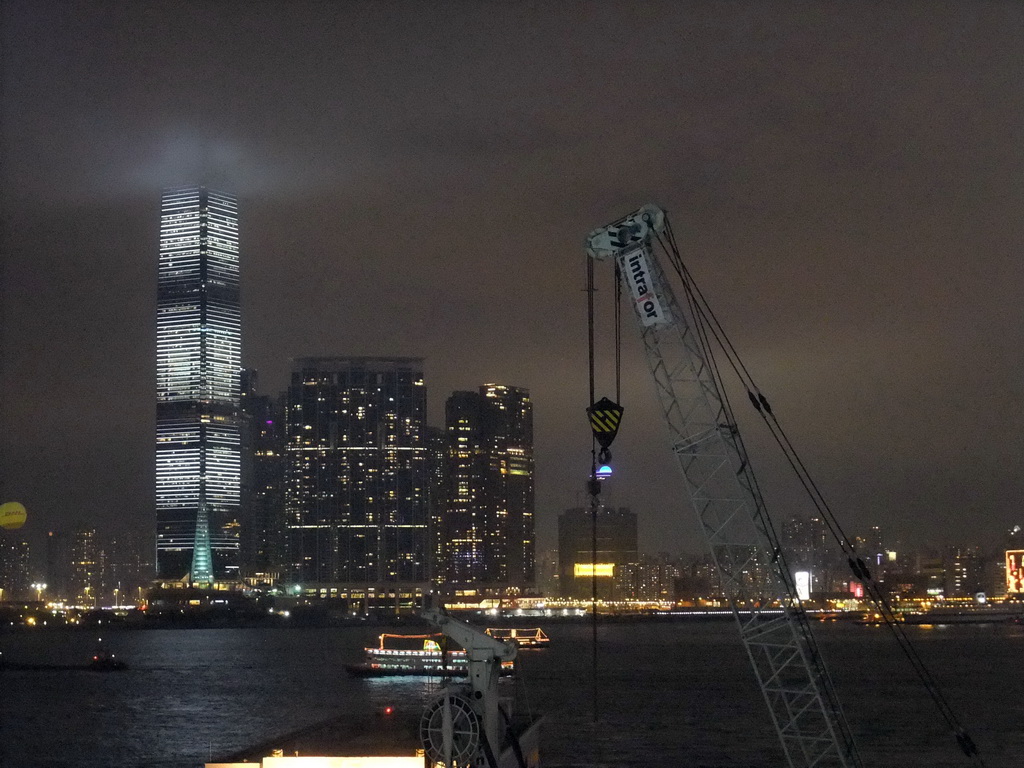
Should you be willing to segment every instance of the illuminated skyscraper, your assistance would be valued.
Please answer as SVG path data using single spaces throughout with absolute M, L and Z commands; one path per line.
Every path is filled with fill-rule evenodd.
M 234 198 L 201 187 L 167 190 L 162 198 L 157 316 L 157 444 L 156 449 L 157 575 L 161 578 L 204 584 L 238 577 L 238 516 L 240 485 L 240 319 L 237 203 Z
M 487 383 L 476 392 L 454 391 L 446 404 L 447 464 L 445 476 L 446 490 L 440 522 L 441 578 L 452 586 L 476 585 L 498 589 L 525 589 L 535 583 L 534 478 L 532 404 L 527 389 Z
M 429 471 L 425 431 L 426 399 L 421 358 L 320 357 L 296 359 L 287 396 L 286 431 L 286 480 L 285 503 L 291 579 L 303 583 L 423 583 L 427 580 Z

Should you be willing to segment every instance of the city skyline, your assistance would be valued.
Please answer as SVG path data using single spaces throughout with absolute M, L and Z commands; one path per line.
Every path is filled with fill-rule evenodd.
M 319 354 L 416 356 L 426 361 L 428 423 L 439 425 L 446 393 L 489 380 L 528 388 L 535 406 L 538 542 L 550 546 L 559 510 L 584 504 L 589 455 L 583 237 L 649 200 L 667 207 L 688 265 L 841 518 L 852 531 L 884 522 L 908 540 L 995 540 L 1022 518 L 1024 415 L 1019 407 L 1024 324 L 1017 309 L 1024 273 L 1022 116 L 1014 42 L 1024 30 L 1024 13 L 1017 4 L 904 3 L 881 14 L 870 4 L 825 2 L 813 9 L 770 4 L 609 3 L 593 9 L 550 8 L 541 26 L 529 8 L 394 5 L 242 4 L 108 8 L 14 2 L 3 4 L 2 243 L 3 256 L 2 493 L 28 506 L 27 538 L 81 517 L 109 527 L 150 514 L 154 482 L 153 317 L 160 189 L 198 182 L 236 193 L 243 207 L 245 364 L 260 370 L 267 392 L 285 388 L 291 358 Z M 623 327 L 623 420 L 608 501 L 640 515 L 642 546 L 697 551 L 704 548 L 670 454 L 629 315 Z M 773 514 L 784 515 L 796 499 L 765 437 L 740 423 Z M 598 396 L 612 393 L 610 323 L 599 318 Z M 594 45 L 628 18 L 639 46 Z M 598 272 L 599 306 L 608 312 L 611 275 Z

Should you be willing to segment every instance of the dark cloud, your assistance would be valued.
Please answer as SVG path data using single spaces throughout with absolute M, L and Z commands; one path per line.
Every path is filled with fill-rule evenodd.
M 1024 8 L 1016 3 L 473 3 L 155 2 L 106 6 L 23 1 L 2 5 L 2 197 L 4 274 L 3 445 L 6 489 L 48 522 L 83 518 L 150 525 L 155 283 L 159 189 L 198 181 L 239 194 L 242 220 L 244 356 L 270 391 L 284 386 L 290 357 L 314 354 L 398 354 L 426 356 L 431 417 L 438 423 L 446 394 L 493 380 L 530 387 L 536 404 L 540 528 L 549 546 L 556 512 L 580 501 L 588 461 L 583 236 L 651 199 L 669 209 L 684 257 L 851 529 L 880 522 L 909 539 L 990 538 L 1021 517 L 1021 323 L 1024 102 L 1020 94 Z M 615 454 L 621 470 L 610 500 L 639 510 L 647 546 L 699 548 L 635 336 L 627 326 L 623 384 L 628 416 Z M 782 515 L 793 498 L 776 459 L 756 461 Z M 602 391 L 611 386 L 610 351 L 602 344 Z M 746 422 L 753 449 L 769 442 Z

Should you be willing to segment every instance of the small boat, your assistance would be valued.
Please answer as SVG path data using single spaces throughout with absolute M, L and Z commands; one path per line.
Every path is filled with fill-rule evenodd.
M 400 676 L 425 676 L 458 677 L 467 675 L 466 652 L 460 648 L 449 647 L 449 641 L 441 634 L 400 635 L 384 633 L 379 636 L 378 646 L 364 648 L 366 660 L 362 663 L 344 665 L 350 675 L 361 677 Z M 512 674 L 513 662 L 504 662 L 500 674 Z
M 127 665 L 123 660 L 116 658 L 115 654 L 103 648 L 98 648 L 94 653 L 92 658 L 87 667 L 93 671 L 119 671 L 127 669 Z
M 487 635 L 500 640 L 512 640 L 521 648 L 544 648 L 550 644 L 550 639 L 541 628 L 520 629 L 516 628 L 487 628 L 485 631 Z
M 115 655 L 103 649 L 97 649 L 90 660 L 86 663 L 68 664 L 7 662 L 0 653 L 0 670 L 25 671 L 122 671 L 128 668 L 127 663 L 115 657 Z

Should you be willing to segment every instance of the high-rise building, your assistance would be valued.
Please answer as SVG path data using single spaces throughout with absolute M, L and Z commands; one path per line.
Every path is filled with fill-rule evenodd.
M 391 357 L 316 357 L 295 360 L 286 405 L 286 479 L 285 504 L 289 564 L 287 577 L 299 583 L 371 584 L 387 582 L 426 583 L 428 572 L 428 466 L 425 433 L 426 403 L 422 359 Z
M 637 563 L 626 563 L 616 567 L 613 593 L 616 599 L 671 602 L 677 598 L 679 589 L 685 583 L 683 579 L 684 569 L 664 552 L 657 555 L 641 555 Z
M 986 587 L 985 561 L 980 547 L 973 545 L 959 545 L 947 547 L 945 575 L 946 580 L 944 594 L 948 597 L 972 597 L 978 593 L 985 591 Z
M 559 582 L 563 597 L 586 598 L 592 595 L 595 578 L 599 597 L 608 599 L 615 597 L 615 580 L 617 573 L 624 565 L 638 562 L 637 516 L 627 508 L 606 508 L 602 506 L 597 511 L 596 518 L 590 510 L 583 508 L 569 509 L 560 515 L 558 522 Z
M 95 528 L 81 528 L 74 532 L 71 538 L 70 549 L 71 556 L 69 589 L 71 599 L 76 604 L 94 608 L 100 604 L 103 591 L 103 580 L 105 556 Z
M 45 581 L 48 585 L 48 593 L 57 600 L 71 600 L 71 542 L 65 531 L 52 530 L 47 533 L 45 552 Z
M 447 456 L 445 432 L 442 428 L 427 426 L 424 431 L 427 459 L 428 533 L 428 579 L 436 585 L 444 581 L 441 566 L 445 549 L 443 540 L 442 517 L 445 501 L 445 477 Z
M 162 196 L 157 311 L 156 563 L 158 578 L 200 584 L 237 579 L 239 542 L 237 521 L 240 491 L 240 319 L 237 203 L 233 197 L 199 187 L 169 190 Z
M 474 585 L 507 590 L 525 590 L 535 584 L 534 479 L 532 405 L 527 389 L 487 383 L 476 392 L 456 391 L 446 401 L 447 465 L 445 475 L 446 490 L 441 518 L 442 579 L 452 587 Z
M 284 505 L 285 439 L 283 398 L 273 398 L 256 394 L 256 372 L 250 368 L 243 373 L 242 400 L 242 528 L 241 559 L 243 579 L 253 584 L 274 583 L 279 579 L 285 562 Z
M 849 580 L 849 569 L 842 553 L 836 545 L 823 518 L 794 515 L 782 521 L 780 540 L 785 558 L 793 576 L 797 571 L 807 571 L 810 575 L 813 592 L 843 592 Z M 882 535 L 876 529 L 872 529 L 872 538 Z
M 140 531 L 123 529 L 102 541 L 104 570 L 102 578 L 102 599 L 105 604 L 123 605 L 135 601 L 141 601 L 144 588 L 151 583 L 153 570 L 151 536 Z
M 11 600 L 24 599 L 30 596 L 30 547 L 29 542 L 16 538 L 0 536 L 0 600 Z

